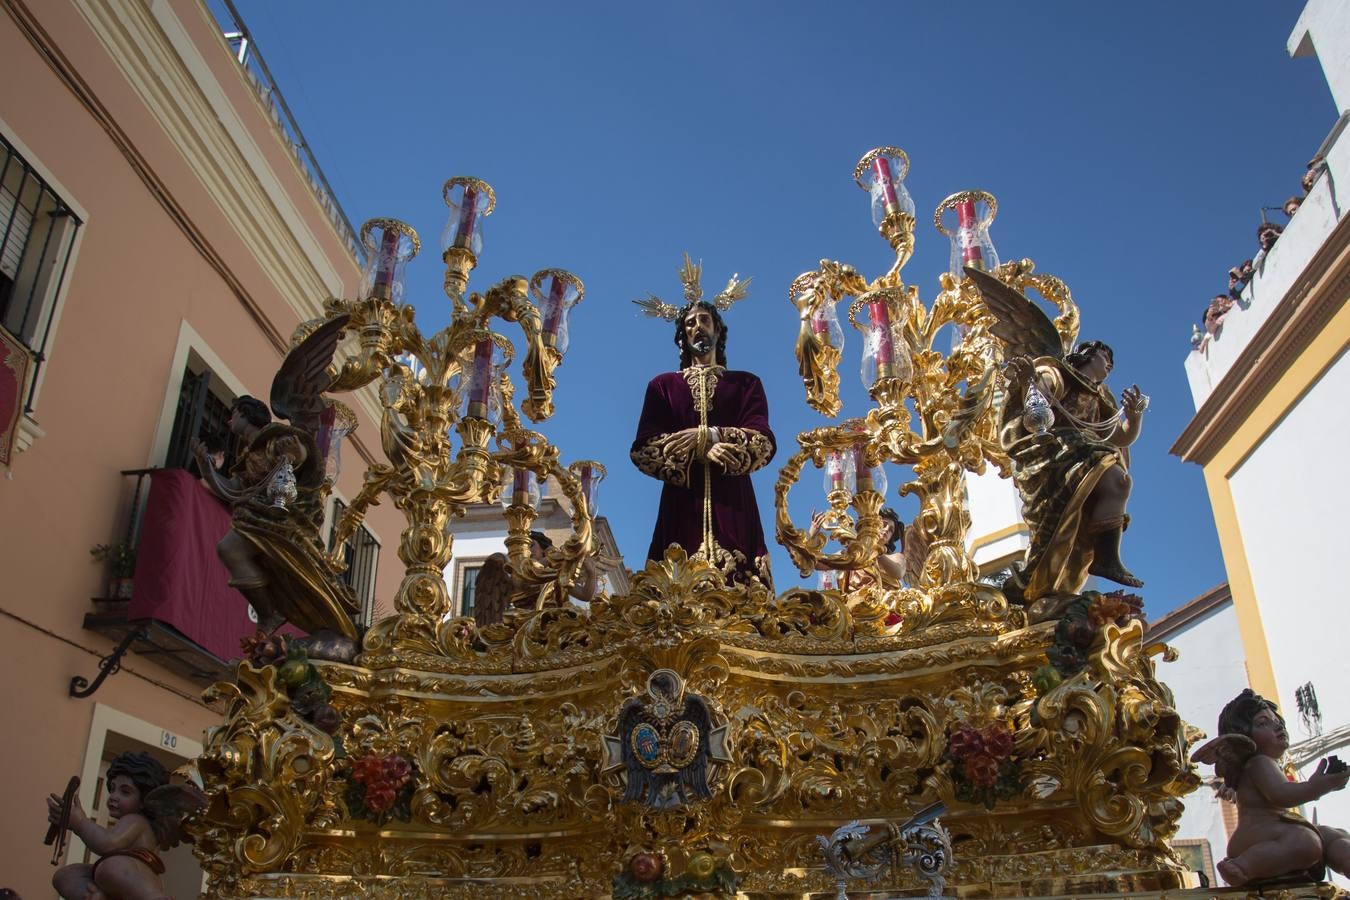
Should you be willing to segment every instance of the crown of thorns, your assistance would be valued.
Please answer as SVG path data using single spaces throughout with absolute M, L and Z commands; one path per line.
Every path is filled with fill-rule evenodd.
M 677 321 L 682 309 L 702 300 L 703 292 L 701 285 L 702 263 L 694 263 L 686 252 L 679 274 L 683 286 L 684 306 L 676 306 L 667 303 L 655 295 L 633 301 L 646 315 L 668 321 Z M 747 296 L 751 279 L 739 279 L 737 274 L 733 274 L 722 291 L 715 295 L 710 302 L 720 311 L 726 311 L 733 305 Z

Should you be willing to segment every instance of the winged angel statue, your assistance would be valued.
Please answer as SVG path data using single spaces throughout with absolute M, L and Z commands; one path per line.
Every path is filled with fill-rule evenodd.
M 1069 353 L 1047 314 L 1023 294 L 981 270 L 966 268 L 996 322 L 990 329 L 1006 346 L 1008 387 L 1000 418 L 1000 442 L 1013 463 L 1014 480 L 1023 502 L 1023 515 L 1031 530 L 1031 543 L 1024 560 L 1007 584 L 1030 602 L 1048 594 L 1075 594 L 1091 574 L 1131 587 L 1143 586 L 1121 561 L 1119 541 L 1130 520 L 1125 509 L 1131 488 L 1128 447 L 1137 439 L 1148 400 L 1134 384 L 1122 392 L 1120 406 L 1103 382 L 1115 363 L 1111 348 L 1099 341 L 1084 342 Z
M 223 477 L 198 450 L 198 464 L 212 490 L 232 505 L 232 528 L 218 544 L 218 554 L 230 573 L 230 584 L 246 596 L 259 617 L 259 626 L 269 633 L 287 621 L 308 632 L 330 631 L 351 639 L 358 637 L 354 619 L 358 606 L 351 590 L 327 569 L 320 539 L 330 462 L 336 457 L 342 436 L 351 430 L 355 420 L 344 406 L 322 395 L 332 382 L 331 362 L 348 316 L 340 316 L 317 326 L 290 350 L 273 380 L 269 397 L 273 413 L 287 422 L 271 421 L 265 406 L 252 398 L 238 399 L 230 423 L 242 446 L 238 463 Z M 257 415 L 245 416 L 251 403 Z M 301 325 L 300 335 L 313 324 Z

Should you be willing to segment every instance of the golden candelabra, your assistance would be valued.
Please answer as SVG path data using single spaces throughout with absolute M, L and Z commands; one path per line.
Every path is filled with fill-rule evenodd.
M 792 589 L 776 597 L 761 586 L 729 585 L 715 569 L 675 546 L 636 574 L 628 594 L 596 597 L 587 608 L 559 604 L 593 546 L 581 467 L 563 468 L 554 447 L 519 423 L 506 370 L 491 367 L 493 391 L 484 391 L 484 366 L 513 352 L 492 321 L 518 322 L 524 335 L 525 415 L 537 420 L 550 414 L 561 332 L 546 299 L 580 298 L 580 282 L 554 269 L 464 297 L 476 254 L 474 223 L 492 208 L 489 187 L 457 178 L 446 187 L 453 220 L 443 249 L 453 322 L 426 340 L 398 298 L 398 268 L 417 248 L 411 228 L 387 219 L 366 226 L 375 261 L 361 300 L 330 302 L 329 315 L 348 315 L 360 349 L 339 367 L 334 390 L 380 382 L 386 464 L 373 467 L 338 532 L 347 535 L 376 498 L 387 493 L 409 518 L 398 552 L 407 566 L 391 617 L 371 628 L 356 662 L 286 660 L 260 650 L 208 696 L 226 707 L 197 764 L 210 804 L 191 827 L 215 897 L 516 897 L 833 896 L 838 889 L 919 893 L 944 878 L 948 894 L 970 897 L 1177 891 L 1187 880 L 1167 841 L 1198 778 L 1185 755 L 1190 737 L 1151 661 L 1164 647 L 1145 647 L 1137 597 L 1089 592 L 1068 599 L 1045 622 L 978 577 L 967 550 L 963 473 L 1010 466 L 996 439 L 1001 353 L 986 308 L 962 267 L 982 267 L 1013 288 L 1035 290 L 1060 308 L 1054 327 L 1071 341 L 1078 314 L 1066 287 L 1023 261 L 998 265 L 987 235 L 994 199 L 976 191 L 952 195 L 939 209 L 958 213 L 952 265 L 931 308 L 899 276 L 914 247 L 915 212 L 902 183 L 909 161 L 897 148 L 878 148 L 860 161 L 855 177 L 872 197 L 876 224 L 897 255 L 892 269 L 871 282 L 843 263 L 826 261 L 791 284 L 802 327 L 796 349 L 809 404 L 837 416 L 842 336 L 834 304 L 851 297 L 848 320 L 865 335 L 864 372 L 875 407 L 862 416 L 801 434 L 776 483 L 777 535 L 800 569 L 869 573 L 840 590 Z M 539 588 L 537 608 L 483 628 L 451 614 L 443 575 L 457 512 L 500 495 L 505 467 L 556 478 L 573 502 L 575 535 L 542 563 L 528 558 L 529 507 L 518 484 L 506 514 L 514 576 Z M 877 569 L 884 535 L 881 464 L 912 467 L 914 478 L 898 489 L 921 500 L 911 540 L 918 558 L 906 585 Z M 843 546 L 826 554 L 827 536 L 797 529 L 786 512 L 788 495 L 808 461 L 829 471 L 827 529 Z M 935 882 L 902 864 L 919 852 L 896 844 L 941 809 Z M 316 725 L 298 694 L 308 664 L 338 716 Z M 958 336 L 947 354 L 936 343 L 947 326 Z

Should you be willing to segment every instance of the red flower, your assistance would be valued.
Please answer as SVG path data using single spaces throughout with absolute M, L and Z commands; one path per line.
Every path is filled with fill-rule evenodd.
M 383 771 L 384 777 L 396 787 L 401 787 L 409 780 L 411 772 L 411 765 L 406 759 L 398 755 L 392 755 L 384 759 Z
M 997 761 L 985 754 L 979 754 L 968 757 L 964 762 L 964 770 L 966 777 L 976 788 L 992 788 L 997 781 L 999 773 L 999 766 Z
M 385 812 L 393 807 L 397 792 L 385 783 L 380 784 L 367 786 L 364 798 L 364 804 L 368 810 L 377 813 Z
M 1013 738 L 1006 726 L 1001 723 L 993 723 L 985 729 L 982 735 L 986 752 L 994 759 L 1001 760 L 1009 756 L 1013 749 Z
M 976 730 L 964 724 L 956 728 L 949 737 L 948 746 L 948 752 L 957 760 L 985 752 L 984 737 Z

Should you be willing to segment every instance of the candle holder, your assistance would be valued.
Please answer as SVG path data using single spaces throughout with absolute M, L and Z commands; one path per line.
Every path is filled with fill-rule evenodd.
M 853 170 L 856 183 L 869 194 L 873 221 L 896 255 L 888 272 L 870 282 L 845 263 L 828 260 L 794 280 L 791 296 L 803 323 L 798 339 L 798 357 L 809 404 L 828 416 L 841 411 L 836 382 L 821 364 L 838 364 L 809 324 L 830 304 L 850 297 L 848 319 L 864 335 L 860 374 L 875 407 L 864 417 L 802 434 L 801 449 L 781 470 L 776 492 L 778 537 L 804 575 L 821 565 L 858 569 L 872 564 L 880 548 L 867 543 L 866 536 L 881 529 L 872 519 L 886 491 L 883 463 L 912 467 L 914 478 L 899 485 L 899 495 L 917 494 L 921 508 L 910 527 L 915 546 L 927 548 L 917 588 L 974 581 L 978 573 L 964 543 L 970 520 L 965 504 L 964 472 L 982 472 L 989 461 L 1008 473 L 1008 463 L 989 418 L 1002 351 L 989 330 L 991 319 L 978 291 L 958 268 L 939 275 L 940 292 L 930 308 L 921 303 L 917 287 L 904 284 L 900 273 L 914 249 L 914 204 L 903 182 L 909 171 L 908 156 L 897 147 L 882 147 L 866 152 Z M 998 207 L 994 198 L 983 191 L 962 191 L 945 199 L 934 215 L 938 228 L 953 239 L 952 267 L 978 264 L 1017 289 L 1035 288 L 1063 311 L 1054 325 L 1067 340 L 1077 331 L 1077 312 L 1062 283 L 1049 276 L 1033 275 L 1030 261 L 1001 264 L 987 233 Z M 829 467 L 835 453 L 853 453 L 854 493 L 831 494 L 831 515 L 852 509 L 857 525 L 835 520 L 837 535 L 855 532 L 844 554 L 825 555 L 823 538 L 812 538 L 791 523 L 786 500 L 805 463 Z M 939 331 L 950 325 L 955 333 L 953 350 L 945 355 L 935 346 Z M 904 628 L 920 628 L 929 613 L 906 616 Z M 956 232 L 947 229 L 941 218 L 948 209 L 956 214 Z
M 532 421 L 543 421 L 553 413 L 554 371 L 562 360 L 566 342 L 546 341 L 544 317 L 530 298 L 530 283 L 522 278 L 506 278 L 479 294 L 467 294 L 468 281 L 482 248 L 482 220 L 496 208 L 493 188 L 476 178 L 456 177 L 446 181 L 442 193 L 451 213 L 442 240 L 446 292 L 454 302 L 450 324 L 436 334 L 424 337 L 415 325 L 412 307 L 404 305 L 404 268 L 421 244 L 411 227 L 394 219 L 371 219 L 360 232 L 372 255 L 358 299 L 329 301 L 324 307 L 327 317 L 349 316 L 347 331 L 357 334 L 360 344 L 339 370 L 329 391 L 357 390 L 376 381 L 382 409 L 380 439 L 390 465 L 372 465 L 360 490 L 334 526 L 334 546 L 341 546 L 359 527 L 369 507 L 387 493 L 408 518 L 399 553 L 408 568 L 394 600 L 395 614 L 366 633 L 364 650 L 374 665 L 410 652 L 450 653 L 449 636 L 442 626 L 452 607 L 442 571 L 451 559 L 453 534 L 448 522 L 474 504 L 496 503 L 504 493 L 503 472 L 513 472 L 506 511 L 513 579 L 538 587 L 538 603 L 564 599 L 593 546 L 592 518 L 578 478 L 558 462 L 558 451 L 541 435 L 524 427 L 513 401 L 516 389 L 509 372 L 516 345 L 492 328 L 498 321 L 520 326 L 524 341 L 522 368 L 526 392 L 519 409 Z M 551 477 L 573 503 L 572 536 L 542 561 L 528 558 L 528 530 L 538 499 L 538 483 Z M 561 298 L 560 335 L 568 308 L 580 300 L 581 280 L 558 269 L 543 269 L 538 287 Z M 346 563 L 334 553 L 328 564 L 339 572 Z M 516 492 L 514 478 L 525 478 L 525 490 Z
M 367 263 L 363 271 L 361 289 L 362 295 L 400 303 L 403 299 L 406 264 L 420 251 L 420 238 L 411 226 L 396 219 L 388 218 L 378 218 L 365 221 L 360 231 L 360 239 L 367 252 Z
M 446 267 L 443 289 L 457 307 L 462 301 L 463 294 L 467 287 L 469 274 L 476 265 L 483 241 L 483 219 L 494 211 L 496 202 L 495 193 L 487 183 L 475 178 L 457 176 L 447 180 L 442 188 L 443 200 L 451 210 L 441 238 L 442 257 Z
M 809 405 L 828 416 L 836 416 L 840 410 L 838 365 L 845 345 L 844 332 L 839 322 L 836 303 L 850 291 L 866 290 L 866 282 L 852 268 L 822 261 L 822 270 L 799 275 L 789 287 L 789 299 L 798 310 L 800 325 L 796 354 Z
M 900 148 L 885 146 L 868 151 L 855 166 L 854 180 L 870 197 L 873 222 L 896 253 L 896 262 L 886 277 L 894 279 L 911 256 L 914 248 L 915 204 L 903 182 L 909 171 L 909 158 Z
M 958 281 L 964 277 L 963 268 L 969 267 L 991 272 L 999 266 L 999 258 L 989 234 L 989 229 L 997 213 L 997 201 L 991 194 L 980 190 L 969 190 L 951 194 L 940 203 L 934 212 L 934 223 L 938 231 L 952 241 L 948 273 Z M 944 223 L 944 214 L 950 210 L 955 214 L 956 230 L 949 230 Z

